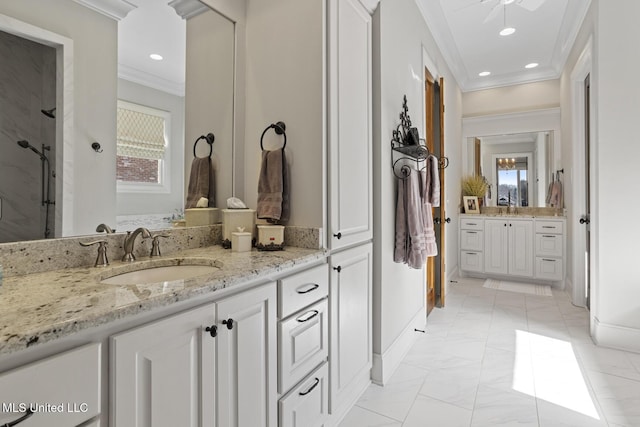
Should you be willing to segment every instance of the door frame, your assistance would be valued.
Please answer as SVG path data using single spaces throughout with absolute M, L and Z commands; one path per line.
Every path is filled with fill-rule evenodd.
M 573 155 L 571 177 L 574 184 L 572 202 L 568 215 L 568 231 L 571 238 L 572 257 L 571 293 L 573 305 L 586 307 L 586 296 L 580 284 L 585 283 L 585 263 L 582 250 L 577 249 L 586 247 L 586 237 L 579 222 L 586 199 L 583 190 L 585 183 L 585 151 L 584 147 L 585 131 L 584 106 L 585 106 L 584 81 L 587 76 L 591 75 L 590 88 L 590 149 L 590 162 L 589 166 L 592 184 L 590 188 L 590 211 L 593 215 L 598 205 L 594 182 L 597 182 L 597 170 L 595 166 L 596 151 L 595 136 L 596 125 L 595 116 L 595 90 L 596 81 L 593 77 L 593 42 L 590 36 L 571 73 L 572 127 L 572 151 Z M 590 226 L 590 299 L 591 311 L 594 312 L 596 302 L 597 284 L 596 280 L 597 256 L 597 212 L 591 221 Z

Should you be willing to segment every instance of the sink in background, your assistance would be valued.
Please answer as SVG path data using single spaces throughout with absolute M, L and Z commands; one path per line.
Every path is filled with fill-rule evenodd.
M 205 258 L 174 258 L 172 259 L 163 259 L 135 262 L 116 267 L 104 272 L 100 277 L 100 283 L 111 285 L 133 285 L 159 283 L 172 281 L 183 280 L 208 275 L 219 271 L 222 266 L 222 262 Z

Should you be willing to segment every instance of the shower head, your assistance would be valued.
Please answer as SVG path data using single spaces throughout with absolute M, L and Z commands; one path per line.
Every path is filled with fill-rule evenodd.
M 56 109 L 54 106 L 54 108 L 47 110 L 42 109 L 41 112 L 46 116 L 54 119 L 56 118 L 55 113 Z
M 42 158 L 43 158 L 47 157 L 40 151 L 30 144 L 28 141 L 24 140 L 19 140 L 21 141 L 17 141 L 17 143 L 20 147 L 24 148 L 28 148 L 32 151 L 37 154 Z

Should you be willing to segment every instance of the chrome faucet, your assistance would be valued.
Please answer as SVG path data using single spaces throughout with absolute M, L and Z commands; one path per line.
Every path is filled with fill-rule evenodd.
M 149 230 L 143 227 L 140 227 L 132 232 L 128 231 L 125 237 L 123 246 L 124 248 L 124 255 L 121 261 L 130 262 L 135 261 L 135 257 L 133 253 L 135 240 L 138 235 L 142 233 L 142 239 L 151 237 Z
M 100 223 L 96 228 L 96 232 L 100 233 L 101 232 L 105 232 L 108 234 L 114 233 L 116 231 L 107 225 L 103 223 Z

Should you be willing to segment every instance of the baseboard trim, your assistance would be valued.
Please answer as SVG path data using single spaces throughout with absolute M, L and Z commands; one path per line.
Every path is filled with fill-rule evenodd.
M 592 316 L 591 330 L 593 339 L 597 345 L 615 349 L 640 353 L 640 329 L 626 327 L 604 323 L 599 321 L 598 317 Z
M 422 307 L 410 321 L 403 331 L 383 354 L 373 353 L 373 364 L 371 372 L 371 379 L 373 383 L 383 386 L 393 374 L 411 348 L 417 338 L 419 333 L 415 329 L 426 331 L 426 313 Z

